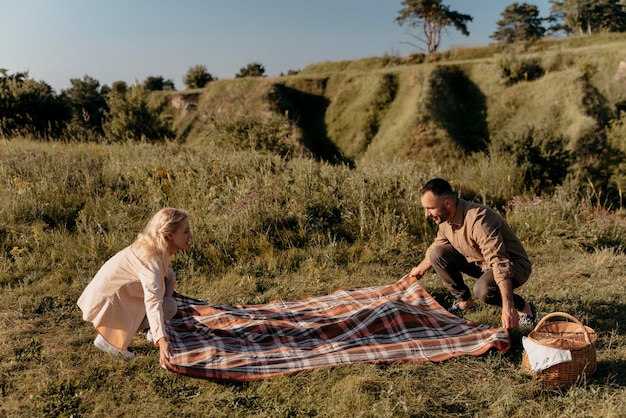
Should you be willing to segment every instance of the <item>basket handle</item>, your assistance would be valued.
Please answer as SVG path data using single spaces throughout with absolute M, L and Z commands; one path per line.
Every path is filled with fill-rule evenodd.
M 591 344 L 589 333 L 584 325 L 577 319 L 571 315 L 567 313 L 561 312 L 555 312 L 545 315 L 539 322 L 535 327 L 534 331 L 538 331 L 545 322 L 549 319 L 555 317 L 564 317 L 570 320 L 582 328 L 586 343 Z

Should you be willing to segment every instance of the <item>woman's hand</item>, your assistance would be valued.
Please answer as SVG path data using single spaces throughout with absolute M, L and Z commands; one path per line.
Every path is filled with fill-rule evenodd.
M 169 344 L 166 339 L 167 338 L 162 338 L 158 340 L 157 345 L 159 346 L 160 354 L 159 358 L 161 367 L 165 367 L 166 362 L 169 358 L 170 353 L 169 352 Z

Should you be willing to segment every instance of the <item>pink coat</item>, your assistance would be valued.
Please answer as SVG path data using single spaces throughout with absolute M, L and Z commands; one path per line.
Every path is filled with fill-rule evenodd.
M 133 249 L 129 246 L 120 251 L 106 262 L 100 269 L 89 284 L 84 290 L 77 303 L 83 313 L 83 319 L 92 323 L 105 340 L 115 347 L 121 350 L 126 350 L 145 317 L 147 317 L 154 342 L 165 336 L 164 331 L 163 299 L 166 291 L 165 272 L 162 267 L 162 263 L 155 257 L 150 263 L 143 263 L 135 254 Z M 169 268 L 170 279 L 174 281 L 173 271 Z

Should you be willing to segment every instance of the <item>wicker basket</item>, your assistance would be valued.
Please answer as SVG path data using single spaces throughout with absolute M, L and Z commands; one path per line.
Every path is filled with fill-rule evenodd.
M 595 343 L 598 337 L 593 329 L 584 325 L 571 315 L 561 312 L 555 312 L 545 316 L 528 335 L 529 339 L 538 344 L 553 348 L 570 350 L 572 361 L 554 365 L 537 373 L 532 373 L 528 356 L 524 350 L 522 364 L 524 369 L 527 373 L 535 375 L 539 380 L 556 386 L 565 387 L 572 386 L 582 375 L 591 376 L 597 369 Z M 572 321 L 559 321 L 547 322 L 547 320 L 555 317 L 563 317 Z

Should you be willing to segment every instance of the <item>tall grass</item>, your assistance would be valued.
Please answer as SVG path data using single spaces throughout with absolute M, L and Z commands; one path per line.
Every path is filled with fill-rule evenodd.
M 0 416 L 324 416 L 519 417 L 532 415 L 551 417 L 620 416 L 626 407 L 626 379 L 619 371 L 626 363 L 626 297 L 624 293 L 626 224 L 621 213 L 606 209 L 590 194 L 570 193 L 566 186 L 538 199 L 524 193 L 520 177 L 506 156 L 480 157 L 455 171 L 434 164 L 400 163 L 374 163 L 354 169 L 297 158 L 287 160 L 261 151 L 212 149 L 170 144 L 78 145 L 39 143 L 18 139 L 0 142 Z M 544 387 L 521 371 L 521 329 L 513 332 L 511 353 L 462 358 L 440 363 L 340 366 L 244 384 L 221 384 L 172 374 L 158 367 L 158 351 L 140 335 L 132 341 L 138 359 L 126 362 L 101 353 L 93 347 L 94 329 L 83 321 L 74 302 L 105 259 L 131 242 L 150 216 L 164 205 L 189 210 L 194 238 L 192 248 L 174 258 L 180 293 L 219 303 L 261 303 L 279 298 L 289 300 L 328 293 L 338 289 L 392 283 L 419 262 L 435 231 L 424 219 L 419 203 L 419 187 L 432 176 L 446 176 L 470 201 L 507 202 L 499 207 L 525 243 L 534 262 L 534 273 L 519 292 L 535 302 L 541 313 L 568 311 L 598 331 L 598 373 L 568 391 Z M 451 300 L 437 277 L 430 273 L 421 281 L 445 307 Z M 501 320 L 497 309 L 482 305 L 470 319 L 495 325 Z M 467 176 L 471 166 L 477 175 Z

